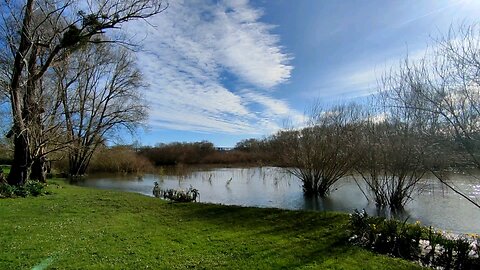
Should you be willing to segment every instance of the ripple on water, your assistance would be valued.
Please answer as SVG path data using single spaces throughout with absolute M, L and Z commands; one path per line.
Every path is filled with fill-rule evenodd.
M 190 185 L 199 190 L 201 201 L 231 205 L 284 208 L 285 209 L 301 209 L 323 211 L 338 211 L 351 212 L 355 209 L 366 209 L 371 215 L 385 215 L 384 211 L 378 211 L 373 202 L 369 202 L 350 176 L 340 180 L 328 198 L 322 199 L 305 198 L 302 191 L 301 182 L 296 178 L 286 173 L 284 169 L 269 167 L 267 168 L 227 168 L 191 171 L 185 174 L 171 173 L 165 173 L 161 175 L 146 175 L 141 179 L 135 176 L 113 176 L 91 177 L 82 182 L 77 182 L 78 185 L 135 192 L 152 196 L 153 183 L 157 181 L 162 189 L 187 189 Z M 425 225 L 460 233 L 479 233 L 480 211 L 465 199 L 447 188 L 434 178 L 428 178 L 421 186 L 421 192 L 416 193 L 412 201 L 407 204 L 401 218 L 406 219 L 413 222 L 419 220 Z M 480 201 L 480 172 L 474 182 L 469 176 L 452 174 L 449 180 L 472 199 Z

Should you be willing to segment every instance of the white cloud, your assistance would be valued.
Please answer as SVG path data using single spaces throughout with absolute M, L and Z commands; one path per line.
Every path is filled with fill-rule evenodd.
M 276 86 L 289 80 L 292 68 L 289 63 L 290 57 L 279 44 L 279 38 L 271 33 L 273 26 L 258 21 L 263 14 L 261 10 L 251 7 L 247 1 L 180 1 L 171 1 L 168 10 L 149 21 L 155 28 L 144 22 L 136 22 L 128 26 L 127 32 L 135 35 L 134 39 L 143 45 L 143 49 L 138 55 L 141 69 L 149 86 L 146 96 L 150 105 L 150 122 L 152 126 L 171 129 L 210 132 L 252 134 L 263 134 L 275 131 L 285 117 L 292 115 L 297 118 L 298 113 L 290 108 L 286 102 L 273 98 L 271 90 Z M 237 88 L 246 86 L 256 91 L 236 91 Z M 261 105 L 261 111 L 253 110 L 254 104 Z M 239 83 L 233 89 L 232 83 Z
M 263 105 L 266 109 L 267 107 L 268 111 L 275 115 L 285 115 L 289 114 L 291 110 L 286 102 L 282 100 L 276 99 L 274 99 L 266 95 L 258 93 L 252 91 L 244 90 L 243 92 L 243 96 L 249 101 L 257 103 Z
M 458 9 L 458 6 L 470 1 L 471 0 L 454 0 L 449 3 L 443 6 L 434 9 L 422 14 L 419 14 L 411 18 L 409 18 L 404 21 L 403 21 L 396 25 L 394 27 L 398 28 L 418 21 L 429 17 L 436 14 L 441 13 L 447 10 L 452 9 Z
M 316 91 L 305 94 L 309 97 L 314 97 L 333 100 L 344 98 L 348 98 L 352 99 L 376 93 L 378 91 L 379 83 L 382 77 L 390 72 L 394 72 L 398 71 L 399 67 L 405 63 L 405 58 L 408 57 L 408 61 L 413 62 L 417 62 L 429 55 L 434 50 L 438 47 L 423 45 L 418 47 L 411 51 L 406 50 L 398 50 L 393 53 L 389 53 L 380 57 L 374 58 L 352 63 L 349 65 L 334 71 L 333 73 L 319 81 Z
M 214 26 L 210 25 L 206 26 L 216 32 L 220 38 L 215 45 L 221 52 L 221 64 L 251 83 L 255 85 L 268 88 L 272 87 L 289 79 L 292 67 L 288 65 L 289 57 L 285 54 L 281 52 L 281 47 L 277 46 L 278 38 L 268 33 L 273 27 L 256 21 L 259 17 L 259 12 L 251 11 L 244 7 L 234 7 L 235 12 L 224 13 L 223 11 L 217 12 L 218 20 Z M 230 16 L 231 13 L 236 15 Z
M 305 115 L 301 114 L 297 111 L 293 110 L 285 100 L 277 99 L 271 97 L 267 95 L 252 91 L 247 90 L 243 90 L 242 95 L 247 102 L 254 103 L 261 105 L 264 109 L 267 118 L 288 120 L 292 121 L 294 125 L 301 125 L 305 120 Z

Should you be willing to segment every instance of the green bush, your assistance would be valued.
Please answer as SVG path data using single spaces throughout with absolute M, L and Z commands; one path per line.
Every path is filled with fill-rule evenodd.
M 422 227 L 419 222 L 412 224 L 395 220 L 369 216 L 364 210 L 360 212 L 356 210 L 350 217 L 349 224 L 351 231 L 350 241 L 354 243 L 383 254 L 388 254 L 397 257 L 417 261 L 424 266 L 445 269 L 480 269 L 480 237 L 477 235 L 455 235 L 448 233 L 436 231 L 429 227 Z
M 30 195 L 34 196 L 38 196 L 44 194 L 45 192 L 44 193 L 45 184 L 32 180 L 28 180 L 23 186 L 19 186 L 11 185 L 4 183 L 0 184 L 0 198 L 9 198 L 22 197 L 26 197 Z
M 15 186 L 12 186 L 5 183 L 1 183 L 0 186 L 0 198 L 7 198 L 14 197 L 15 195 Z
M 40 181 L 28 180 L 24 186 L 27 191 L 33 196 L 38 196 L 42 194 L 45 187 L 45 185 L 44 184 L 39 182 Z
M 29 194 L 29 190 L 25 187 L 27 186 L 14 186 L 14 192 L 16 197 L 27 197 Z

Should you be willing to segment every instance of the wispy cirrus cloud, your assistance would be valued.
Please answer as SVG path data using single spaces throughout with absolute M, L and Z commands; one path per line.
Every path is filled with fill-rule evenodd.
M 439 49 L 438 45 L 425 43 L 409 51 L 408 48 L 396 49 L 395 52 L 386 52 L 385 55 L 376 58 L 366 59 L 353 63 L 335 71 L 330 73 L 319 81 L 315 90 L 304 94 L 308 97 L 315 97 L 330 101 L 338 101 L 342 99 L 355 99 L 377 93 L 381 84 L 382 77 L 387 76 L 390 72 L 394 73 L 398 71 L 401 66 L 407 61 L 411 63 L 417 63 L 423 59 L 429 57 L 435 50 Z
M 254 91 L 247 90 L 243 90 L 242 95 L 245 100 L 250 103 L 254 103 L 260 105 L 263 109 L 261 112 L 265 118 L 267 118 L 285 121 L 290 121 L 294 123 L 298 124 L 302 123 L 306 121 L 305 115 L 298 112 L 292 110 L 289 105 L 287 101 L 281 99 L 273 98 L 265 94 Z
M 264 134 L 279 129 L 282 119 L 292 114 L 294 119 L 299 119 L 299 113 L 292 109 L 287 102 L 273 97 L 272 89 L 290 79 L 292 68 L 290 62 L 291 56 L 285 53 L 279 42 L 279 37 L 271 33 L 274 26 L 261 22 L 262 11 L 253 7 L 246 1 L 170 1 L 168 10 L 149 21 L 155 28 L 143 23 L 135 23 L 126 30 L 143 44 L 143 49 L 138 55 L 140 66 L 149 85 L 146 96 L 150 105 L 150 123 L 152 127 L 182 130 L 209 132 L 253 134 Z M 254 90 L 244 91 L 245 86 Z
M 416 15 L 412 18 L 409 18 L 404 21 L 403 21 L 398 24 L 394 25 L 394 27 L 398 28 L 415 22 L 419 20 L 424 19 L 436 14 L 441 13 L 444 11 L 455 8 L 470 1 L 471 0 L 454 0 L 449 3 L 445 5 L 429 11 L 425 13 Z

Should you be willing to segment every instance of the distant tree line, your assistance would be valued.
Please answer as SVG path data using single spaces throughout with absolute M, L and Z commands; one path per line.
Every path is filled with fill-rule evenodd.
M 122 145 L 108 146 L 102 143 L 97 148 L 90 160 L 89 165 L 86 169 L 85 173 L 136 173 L 155 172 L 158 167 L 167 166 L 196 165 L 243 166 L 282 166 L 279 159 L 271 153 L 273 148 L 268 145 L 274 141 L 266 139 L 261 140 L 253 139 L 250 139 L 239 142 L 234 148 L 227 150 L 216 148 L 213 143 L 207 141 L 195 142 L 176 142 L 151 146 Z M 63 153 L 59 152 L 51 156 L 52 159 L 56 160 L 53 164 L 55 171 L 68 173 L 70 167 L 69 160 L 63 157 Z M 10 156 L 5 164 L 12 160 Z
M 166 144 L 162 144 L 152 147 L 143 147 L 138 149 L 138 154 L 148 159 L 156 166 L 164 166 L 184 164 L 186 165 L 203 164 L 214 164 L 261 165 L 266 165 L 275 164 L 274 159 L 269 151 L 264 145 L 265 141 L 253 139 L 249 139 L 238 143 L 235 148 L 228 150 L 220 150 L 216 148 L 213 143 L 207 141 L 188 143 L 183 143 L 177 142 Z M 255 144 L 249 144 L 250 141 Z

